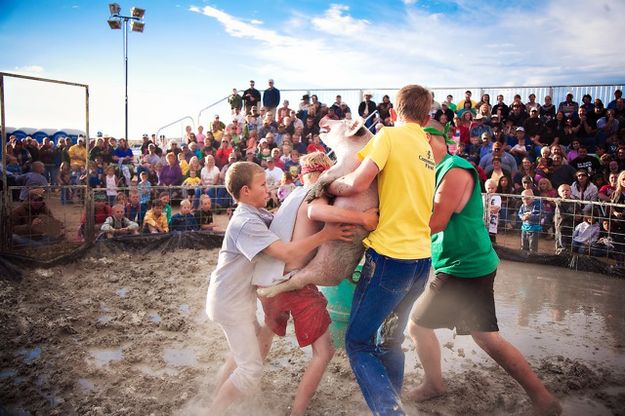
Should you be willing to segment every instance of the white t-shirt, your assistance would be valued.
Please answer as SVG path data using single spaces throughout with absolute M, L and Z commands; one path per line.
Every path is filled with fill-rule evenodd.
M 271 170 L 269 169 L 265 169 L 265 171 L 267 186 L 271 189 L 278 188 L 281 182 L 283 175 L 283 170 L 277 167 L 275 167 Z
M 268 229 L 273 216 L 268 212 L 240 202 L 231 219 L 225 233 L 216 268 L 211 274 L 207 295 L 206 312 L 209 318 L 218 323 L 233 324 L 256 321 L 256 309 L 257 301 L 255 288 L 252 284 L 252 277 L 256 261 L 263 250 L 280 238 Z
M 106 192 L 107 196 L 116 196 L 118 191 L 117 184 L 117 179 L 115 175 L 112 176 L 106 175 Z
M 492 194 L 488 195 L 488 193 L 486 197 L 487 200 L 486 215 L 488 232 L 491 234 L 496 234 L 498 225 L 499 215 L 499 211 L 502 205 L 502 200 L 500 196 Z M 496 212 L 492 208 L 499 208 Z
M 209 169 L 207 165 L 201 169 L 201 177 L 202 185 L 218 185 L 219 183 L 220 169 L 215 166 Z

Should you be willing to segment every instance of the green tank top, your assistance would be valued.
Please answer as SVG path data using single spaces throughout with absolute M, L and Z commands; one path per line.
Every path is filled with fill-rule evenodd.
M 453 213 L 445 230 L 432 235 L 432 265 L 436 273 L 444 273 L 463 278 L 476 278 L 492 273 L 497 267 L 499 260 L 492 246 L 484 220 L 483 203 L 479 183 L 479 177 L 474 167 L 467 161 L 457 156 L 448 155 L 436 166 L 435 183 L 437 189 L 445 175 L 450 169 L 459 168 L 469 170 L 473 177 L 475 185 L 471 196 L 460 213 Z

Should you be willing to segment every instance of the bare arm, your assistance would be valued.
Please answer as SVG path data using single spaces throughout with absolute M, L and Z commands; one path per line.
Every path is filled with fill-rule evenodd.
M 263 250 L 263 253 L 280 260 L 286 263 L 290 261 L 294 258 L 302 255 L 302 253 L 308 253 L 321 245 L 325 242 L 332 240 L 336 240 L 351 241 L 352 232 L 353 226 L 329 223 L 328 222 L 322 230 L 310 236 L 300 240 L 286 243 L 281 240 L 276 241 Z
M 328 188 L 328 191 L 332 194 L 338 196 L 343 196 L 356 194 L 364 191 L 369 187 L 379 172 L 380 171 L 378 167 L 371 159 L 367 157 L 362 162 L 356 169 L 356 170 L 332 182 Z
M 319 198 L 310 203 L 307 210 L 308 216 L 311 220 L 322 222 L 344 223 L 361 225 L 369 231 L 373 231 L 377 226 L 378 221 L 377 208 L 370 209 L 364 212 L 336 207 L 328 204 L 328 201 L 324 198 Z
M 445 230 L 452 215 L 461 211 L 468 201 L 473 190 L 474 181 L 470 172 L 465 169 L 457 168 L 453 168 L 446 173 L 436 192 L 434 200 L 434 207 L 430 222 L 431 233 L 434 234 Z

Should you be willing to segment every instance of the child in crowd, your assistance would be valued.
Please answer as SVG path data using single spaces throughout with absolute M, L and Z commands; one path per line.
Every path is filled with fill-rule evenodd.
M 118 192 L 115 198 L 114 203 L 114 204 L 112 205 L 119 204 L 125 207 L 128 202 L 128 198 L 124 192 Z
M 542 215 L 543 213 L 542 221 L 543 229 L 546 231 L 552 229 L 553 225 L 553 221 L 555 209 L 555 203 L 551 201 L 555 198 L 557 198 L 558 194 L 556 190 L 553 187 L 550 180 L 545 177 L 538 180 L 538 191 L 540 197 L 547 198 L 542 200 Z M 550 230 L 550 235 L 554 235 L 553 234 Z
M 489 234 L 490 240 L 494 243 L 496 242 L 496 238 L 499 219 L 499 215 L 502 205 L 502 197 L 496 194 L 498 183 L 499 182 L 489 178 L 485 183 L 486 192 L 484 204 L 485 221 Z
M 572 238 L 573 240 L 573 253 L 590 254 L 590 247 L 598 240 L 600 232 L 600 227 L 595 221 L 593 210 L 591 205 L 587 205 L 583 210 L 583 221 L 575 227 Z
M 124 216 L 124 206 L 120 204 L 115 204 L 111 209 L 111 216 L 107 217 L 100 230 L 110 239 L 118 235 L 133 234 L 137 234 L 138 232 L 139 225 Z
M 103 161 L 101 156 L 97 156 L 94 158 L 95 166 L 95 172 L 98 178 L 100 184 L 104 183 L 105 173 L 105 169 Z
M 147 212 L 149 202 L 151 201 L 151 189 L 152 185 L 149 179 L 149 175 L 147 171 L 142 171 L 140 174 L 140 181 L 137 185 L 137 190 L 139 194 L 140 203 L 141 207 L 141 212 Z
M 281 204 L 286 198 L 296 187 L 292 176 L 290 172 L 286 171 L 283 175 L 280 186 L 278 187 L 277 194 L 278 199 Z
M 187 191 L 187 199 L 192 200 L 195 194 L 195 188 L 201 185 L 201 179 L 198 175 L 197 171 L 193 169 L 189 169 L 189 176 L 183 181 L 182 186 L 189 188 Z
M 119 179 L 116 175 L 114 166 L 110 165 L 112 166 L 107 167 L 105 173 L 106 171 L 105 181 L 106 193 L 108 202 L 111 206 L 115 203 L 115 199 L 118 193 Z
M 7 172 L 17 176 L 22 174 L 22 170 L 21 166 L 18 161 L 18 160 L 15 156 L 9 155 L 8 158 L 8 162 L 6 166 Z
M 166 216 L 163 212 L 163 203 L 160 199 L 153 202 L 150 210 L 148 210 L 144 218 L 143 231 L 147 233 L 168 233 L 169 229 L 168 222 Z
M 94 195 L 94 230 L 97 234 L 100 230 L 102 225 L 111 214 L 111 207 L 107 203 L 107 194 L 100 192 L 96 192 Z M 86 210 L 84 210 L 81 219 L 81 224 L 78 231 L 79 239 L 84 240 L 85 236 L 86 216 Z
M 237 162 L 228 169 L 225 179 L 226 189 L 239 204 L 227 227 L 216 268 L 211 274 L 207 297 L 206 311 L 209 318 L 220 325 L 227 339 L 236 367 L 227 380 L 218 380 L 217 393 L 211 406 L 207 413 L 213 415 L 220 414 L 232 403 L 257 389 L 262 372 L 263 357 L 268 351 L 268 346 L 263 337 L 269 337 L 269 332 L 261 330 L 257 339 L 256 294 L 251 282 L 255 259 L 260 252 L 285 262 L 305 255 L 327 241 L 340 239 L 349 240 L 351 230 L 343 226 L 328 224 L 320 231 L 308 237 L 295 242 L 286 243 L 268 229 L 273 216 L 263 208 L 269 199 L 264 170 L 260 166 L 249 162 Z M 221 375 L 227 375 L 229 369 L 225 365 Z
M 92 188 L 98 188 L 102 187 L 103 183 L 102 179 L 100 175 L 98 175 L 97 169 L 97 165 L 94 161 L 90 161 L 84 177 L 81 177 L 81 183 L 87 184 Z
M 556 202 L 554 219 L 555 235 L 555 251 L 558 255 L 563 253 L 571 248 L 572 236 L 573 230 L 575 226 L 575 215 L 580 209 L 579 204 L 573 201 L 567 201 L 577 199 L 571 195 L 571 187 L 567 184 L 561 184 L 558 189 L 558 194 L 560 198 Z
M 186 199 L 181 201 L 180 206 L 180 212 L 172 216 L 170 223 L 170 229 L 172 232 L 179 231 L 179 232 L 186 231 L 196 231 L 200 228 L 197 221 L 195 216 L 191 212 L 191 201 Z
M 172 213 L 172 208 L 170 204 L 170 196 L 168 192 L 161 192 L 159 195 L 159 200 L 161 201 L 163 210 L 165 214 L 168 225 L 171 221 Z
M 60 165 L 57 182 L 61 187 L 61 194 L 60 196 L 62 205 L 69 204 L 73 204 L 72 197 L 72 190 L 66 187 L 71 184 L 70 180 L 71 174 L 69 163 L 63 161 Z
M 183 176 L 186 176 L 189 171 L 189 165 L 185 157 L 185 156 L 184 152 L 179 152 L 177 156 L 180 168 Z
M 521 192 L 522 200 L 522 204 L 519 209 L 518 216 L 522 222 L 521 229 L 521 246 L 522 250 L 537 253 L 538 249 L 539 234 L 542 230 L 541 221 L 541 205 L 539 200 L 535 200 L 533 191 L 529 190 L 525 190 Z
M 141 226 L 143 222 L 143 218 L 145 215 L 146 210 L 143 209 L 140 199 L 139 192 L 135 190 L 131 190 L 129 196 L 129 202 L 125 206 L 125 214 L 128 219 L 137 223 Z
M 609 219 L 605 218 L 601 221 L 601 229 L 597 241 L 591 244 L 590 249 L 591 256 L 605 257 L 609 256 L 615 258 L 620 261 L 621 257 L 619 252 L 617 252 L 617 248 L 621 250 L 621 247 L 617 247 L 617 243 L 611 231 L 611 223 Z
M 213 215 L 211 209 L 212 204 L 209 196 L 205 194 L 200 196 L 200 202 L 199 209 L 195 211 L 195 217 L 200 229 L 206 231 L 210 231 L 214 229 Z

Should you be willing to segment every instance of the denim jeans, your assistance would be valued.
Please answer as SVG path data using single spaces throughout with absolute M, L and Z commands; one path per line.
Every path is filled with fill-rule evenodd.
M 404 373 L 404 354 L 401 347 L 409 314 L 414 302 L 423 291 L 428 278 L 431 262 L 429 258 L 414 260 L 395 259 L 381 255 L 370 248 L 365 252 L 365 263 L 354 296 L 349 323 L 346 333 L 346 349 L 352 369 L 366 401 L 374 415 L 404 415 L 400 396 Z

